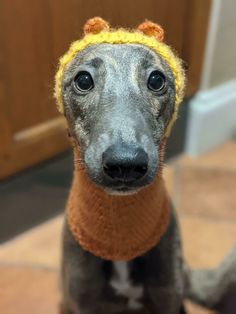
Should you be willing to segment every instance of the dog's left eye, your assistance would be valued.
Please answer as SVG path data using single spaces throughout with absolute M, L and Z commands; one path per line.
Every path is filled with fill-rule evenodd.
M 157 70 L 152 72 L 151 73 L 148 79 L 147 85 L 149 89 L 155 92 L 159 92 L 164 90 L 166 86 L 166 79 L 163 73 Z
M 90 90 L 94 87 L 94 83 L 92 77 L 90 73 L 86 71 L 81 71 L 75 76 L 74 80 L 74 84 L 77 90 L 83 92 L 89 91 Z

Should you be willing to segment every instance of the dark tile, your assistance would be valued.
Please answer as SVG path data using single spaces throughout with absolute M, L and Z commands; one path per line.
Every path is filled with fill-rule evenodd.
M 72 158 L 71 153 L 68 152 L 54 159 L 41 164 L 40 165 L 0 183 L 0 243 L 46 220 L 63 211 L 71 182 L 72 176 Z
M 185 144 L 186 134 L 187 125 L 189 102 L 188 100 L 184 100 L 180 107 L 178 118 L 174 125 L 171 133 L 170 136 L 167 141 L 165 157 L 167 159 L 172 158 L 178 155 L 183 152 L 185 148 Z

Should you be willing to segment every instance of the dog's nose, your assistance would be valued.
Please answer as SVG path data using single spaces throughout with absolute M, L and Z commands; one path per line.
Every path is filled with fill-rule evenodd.
M 107 149 L 103 154 L 103 169 L 106 175 L 112 179 L 121 181 L 126 182 L 131 182 L 140 179 L 147 173 L 148 167 L 148 156 L 146 152 L 141 148 L 134 146 L 117 145 L 113 145 Z

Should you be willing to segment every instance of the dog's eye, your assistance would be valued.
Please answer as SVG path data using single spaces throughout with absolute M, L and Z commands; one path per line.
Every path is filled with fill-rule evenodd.
M 86 71 L 81 71 L 75 76 L 74 80 L 74 84 L 77 90 L 82 91 L 80 92 L 85 92 L 90 90 L 94 87 L 94 83 L 92 77 L 90 73 Z
M 163 91 L 166 85 L 166 79 L 163 73 L 157 70 L 156 70 L 152 72 L 151 72 L 150 76 L 149 76 L 147 85 L 149 89 L 155 92 L 158 92 Z

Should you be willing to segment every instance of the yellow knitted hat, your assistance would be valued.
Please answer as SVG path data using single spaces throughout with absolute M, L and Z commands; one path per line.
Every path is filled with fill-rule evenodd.
M 185 77 L 181 61 L 173 52 L 169 46 L 162 42 L 164 38 L 164 30 L 157 24 L 147 21 L 139 25 L 139 26 L 136 30 L 116 29 L 110 29 L 109 24 L 99 17 L 95 17 L 95 18 L 88 20 L 84 27 L 85 36 L 80 40 L 73 42 L 65 55 L 61 57 L 55 79 L 55 97 L 57 101 L 57 106 L 60 113 L 64 113 L 62 95 L 62 81 L 64 72 L 66 67 L 75 56 L 79 52 L 91 45 L 104 43 L 115 44 L 140 44 L 148 47 L 153 50 L 164 59 L 169 66 L 175 78 L 175 87 L 176 91 L 175 98 L 175 109 L 166 129 L 165 135 L 168 136 L 175 121 L 176 120 L 179 106 L 183 98 L 183 93 L 185 85 Z

